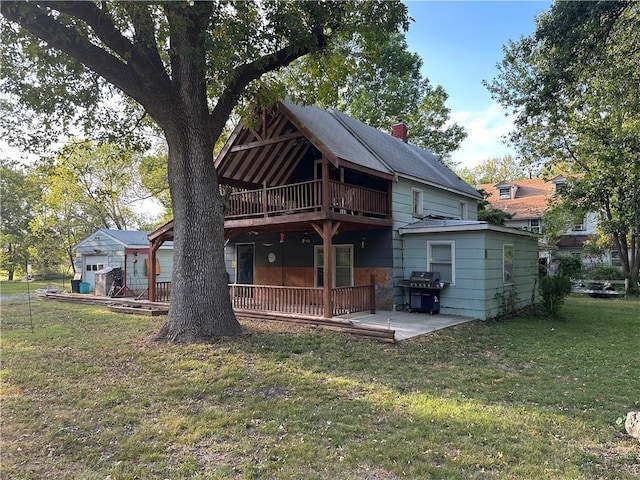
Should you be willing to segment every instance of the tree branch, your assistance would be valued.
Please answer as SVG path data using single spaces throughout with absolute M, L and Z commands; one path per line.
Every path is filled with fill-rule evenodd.
M 110 30 L 115 28 L 109 17 L 96 8 L 74 7 L 75 3 L 57 2 L 48 2 L 51 7 L 72 15 L 81 20 L 95 22 L 89 25 L 107 41 L 106 45 L 124 58 L 119 59 L 105 49 L 95 45 L 71 27 L 62 23 L 48 13 L 45 8 L 27 2 L 13 1 L 1 1 L 0 12 L 9 20 L 16 23 L 35 36 L 42 39 L 52 47 L 60 50 L 74 58 L 91 70 L 101 76 L 141 104 L 155 117 L 152 112 L 158 109 L 157 105 L 160 98 L 159 92 L 170 93 L 170 82 L 167 76 L 138 75 L 144 72 L 144 68 L 138 64 L 135 69 L 130 63 L 125 63 L 133 48 L 132 44 L 118 33 Z
M 327 48 L 327 37 L 324 33 L 322 26 L 316 17 L 309 41 L 306 45 L 290 45 L 275 52 L 261 57 L 249 63 L 237 67 L 233 73 L 225 89 L 221 95 L 211 115 L 212 119 L 222 114 L 225 118 L 231 113 L 243 91 L 251 82 L 259 78 L 265 73 L 287 66 L 295 60 L 313 51 L 317 51 Z

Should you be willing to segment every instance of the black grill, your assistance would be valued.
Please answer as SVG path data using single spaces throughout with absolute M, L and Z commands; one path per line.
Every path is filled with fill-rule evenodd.
M 443 285 L 440 281 L 440 272 L 414 271 L 409 279 L 400 281 L 399 285 L 409 292 L 409 302 L 407 305 L 407 311 L 417 311 L 427 313 L 438 313 L 440 308 L 440 303 L 439 296 Z

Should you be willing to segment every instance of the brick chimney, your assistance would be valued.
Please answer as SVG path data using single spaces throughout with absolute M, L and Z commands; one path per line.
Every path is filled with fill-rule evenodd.
M 391 136 L 401 139 L 406 144 L 408 140 L 407 135 L 407 125 L 401 120 L 397 120 L 399 121 L 391 126 Z

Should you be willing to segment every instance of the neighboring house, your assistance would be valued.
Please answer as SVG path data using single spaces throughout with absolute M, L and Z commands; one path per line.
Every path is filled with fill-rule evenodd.
M 406 143 L 407 127 L 402 123 L 394 125 L 390 136 L 335 110 L 282 102 L 262 116 L 259 128 L 237 127 L 215 161 L 220 183 L 232 188 L 224 224 L 226 241 L 225 254 L 235 308 L 291 309 L 297 298 L 308 307 L 304 312 L 326 316 L 367 308 L 371 283 L 375 291 L 375 309 L 405 309 L 409 302 L 408 290 L 398 285 L 415 271 L 439 271 L 445 287 L 439 291 L 440 312 L 483 318 L 497 315 L 503 296 L 518 294 L 513 306 L 522 307 L 530 301 L 537 260 L 537 240 L 529 233 L 477 222 L 477 203 L 481 196 L 430 152 Z M 151 252 L 164 241 L 174 239 L 171 222 L 150 235 Z M 265 308 L 266 299 L 278 299 Z M 289 301 L 280 297 L 289 291 Z
M 122 269 L 123 278 L 130 293 L 137 295 L 145 291 L 148 285 L 148 253 L 149 249 L 148 236 L 150 232 L 116 230 L 110 229 L 99 229 L 78 243 L 74 248 L 76 252 L 75 266 L 76 272 L 81 274 L 81 281 L 91 284 L 90 290 L 95 291 L 95 277 L 97 272 L 107 267 L 118 267 Z M 165 243 L 156 256 L 156 281 L 170 281 L 173 262 L 173 252 L 172 243 Z
M 559 176 L 547 181 L 540 178 L 522 179 L 510 181 L 504 181 L 494 184 L 482 184 L 475 186 L 480 190 L 484 190 L 488 195 L 487 199 L 492 207 L 510 213 L 513 217 L 504 221 L 508 227 L 529 231 L 536 234 L 543 234 L 542 227 L 542 218 L 545 212 L 549 207 L 549 201 L 558 190 L 567 182 L 565 177 Z M 610 264 L 615 256 L 608 252 L 605 258 L 595 258 L 582 256 L 583 243 L 596 233 L 597 222 L 595 213 L 589 213 L 584 218 L 577 221 L 568 229 L 553 248 L 560 254 L 580 257 L 584 265 L 588 265 L 592 263 L 605 261 Z M 548 266 L 550 258 L 551 248 L 540 241 L 540 257 Z

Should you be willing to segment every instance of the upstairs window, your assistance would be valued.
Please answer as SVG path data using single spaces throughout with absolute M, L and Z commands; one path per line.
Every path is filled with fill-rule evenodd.
M 529 231 L 533 233 L 540 234 L 541 232 L 541 226 L 540 219 L 530 219 L 529 222 Z
M 582 218 L 576 219 L 576 220 L 572 227 L 572 231 L 585 231 L 586 229 L 584 218 L 584 217 Z
M 412 216 L 422 218 L 423 216 L 423 191 L 419 189 L 412 189 Z
M 460 202 L 460 219 L 462 220 L 466 220 L 469 218 L 468 215 L 468 206 L 467 202 Z
M 507 186 L 505 187 L 499 187 L 498 189 L 499 199 L 502 200 L 507 200 L 512 198 L 511 191 L 511 187 Z

